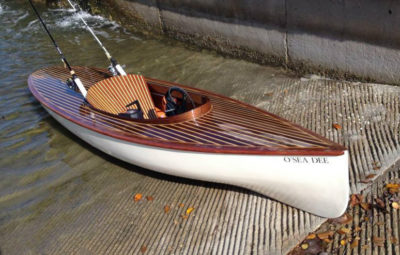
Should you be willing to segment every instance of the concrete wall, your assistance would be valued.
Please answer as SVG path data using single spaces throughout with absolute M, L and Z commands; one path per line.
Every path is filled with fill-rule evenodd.
M 163 34 L 223 53 L 263 63 L 287 66 L 300 72 L 317 72 L 340 78 L 359 78 L 400 85 L 400 49 L 400 2 L 389 0 L 366 0 L 362 1 L 350 0 L 235 0 L 222 1 L 218 0 L 100 0 L 103 7 L 123 23 L 142 30 L 147 30 Z

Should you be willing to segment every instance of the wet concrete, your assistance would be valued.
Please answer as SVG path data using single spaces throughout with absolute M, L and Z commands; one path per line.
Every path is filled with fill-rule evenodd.
M 90 179 L 67 187 L 54 202 L 43 207 L 34 215 L 28 215 L 32 220 L 21 219 L 22 223 L 3 224 L 0 232 L 8 234 L 2 238 L 1 247 L 8 255 L 22 252 L 62 254 L 69 253 L 101 254 L 108 253 L 138 253 L 145 245 L 147 254 L 181 254 L 281 254 L 287 252 L 310 232 L 320 226 L 325 220 L 251 192 L 233 187 L 185 180 L 154 174 L 147 170 L 135 168 L 110 158 L 94 149 L 81 150 L 88 145 L 78 141 L 70 150 L 82 151 L 79 155 L 72 152 L 70 159 L 74 169 L 91 169 L 99 174 L 90 174 Z M 396 87 L 318 79 L 291 79 L 278 86 L 268 86 L 262 91 L 253 90 L 251 84 L 237 88 L 238 92 L 234 97 L 244 101 L 252 101 L 255 105 L 289 119 L 348 147 L 350 152 L 350 183 L 352 191 L 357 193 L 369 185 L 360 183 L 370 172 L 380 176 L 399 158 L 398 127 L 400 89 Z M 58 135 L 49 145 L 62 151 L 63 140 L 76 139 L 53 121 L 49 120 L 56 132 L 68 133 L 66 137 Z M 142 200 L 134 203 L 133 196 L 137 193 L 154 197 L 153 201 Z M 195 207 L 194 211 L 186 219 L 183 215 L 188 207 Z M 331 126 L 336 123 L 342 126 L 338 131 Z M 165 214 L 164 205 L 170 206 L 171 210 Z M 382 166 L 376 170 L 373 162 L 378 162 Z M 94 157 L 103 159 L 89 160 Z
M 324 251 L 329 254 L 400 254 L 400 246 L 399 239 L 400 235 L 399 220 L 400 219 L 399 210 L 395 204 L 399 202 L 399 189 L 394 189 L 390 190 L 387 185 L 400 185 L 400 167 L 398 163 L 359 194 L 354 195 L 354 199 L 350 204 L 345 216 L 325 223 L 317 230 L 313 233 L 307 236 L 305 240 L 291 251 L 290 255 L 297 255 L 314 254 L 310 251 L 317 250 Z M 319 240 L 323 235 L 326 239 Z M 327 233 L 331 233 L 328 237 Z

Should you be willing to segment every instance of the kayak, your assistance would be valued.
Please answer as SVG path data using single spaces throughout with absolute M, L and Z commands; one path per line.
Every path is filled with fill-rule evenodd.
M 76 88 L 71 88 L 66 81 L 71 75 L 63 66 L 54 66 L 38 70 L 29 76 L 28 81 L 30 91 L 52 117 L 77 136 L 94 147 L 116 158 L 144 168 L 171 175 L 204 181 L 228 184 L 245 188 L 322 217 L 337 217 L 343 214 L 347 207 L 349 195 L 348 152 L 346 148 L 323 137 L 275 115 L 233 99 L 202 90 L 168 82 L 132 74 L 121 76 L 114 76 L 105 69 L 90 67 L 72 67 L 87 91 L 86 99 Z

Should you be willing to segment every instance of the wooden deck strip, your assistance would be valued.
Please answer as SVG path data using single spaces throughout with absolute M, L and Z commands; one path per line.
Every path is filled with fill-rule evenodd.
M 73 121 L 101 133 L 135 142 L 164 147 L 178 149 L 214 152 L 219 153 L 284 154 L 286 153 L 304 155 L 340 155 L 345 148 L 309 131 L 278 117 L 255 108 L 225 97 L 183 86 L 188 92 L 199 93 L 208 97 L 212 105 L 211 111 L 201 116 L 195 121 L 185 121 L 174 123 L 143 123 L 125 120 L 96 111 L 83 104 L 83 97 L 67 88 L 63 81 L 70 75 L 62 67 L 51 67 L 35 72 L 30 79 L 30 87 L 35 96 L 49 108 L 56 112 L 60 111 Z M 104 70 L 84 67 L 75 67 L 77 74 L 87 88 L 100 81 L 99 85 L 107 82 L 107 86 L 112 86 L 111 80 L 115 83 L 120 78 L 103 81 L 110 75 Z M 98 103 L 104 105 L 112 104 L 103 96 Z M 129 88 L 117 88 L 115 92 L 125 93 Z M 125 95 L 114 95 L 119 100 L 126 101 Z M 147 82 L 159 84 L 160 81 L 146 78 Z M 177 85 L 166 82 L 160 85 L 166 87 Z M 146 104 L 145 107 L 152 107 Z

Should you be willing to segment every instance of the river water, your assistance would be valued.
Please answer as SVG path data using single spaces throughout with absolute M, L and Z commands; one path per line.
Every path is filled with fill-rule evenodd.
M 52 210 L 78 210 L 83 205 L 93 203 L 101 198 L 103 187 L 118 183 L 133 185 L 137 179 L 139 183 L 148 172 L 125 164 L 111 158 L 84 143 L 70 133 L 51 118 L 29 92 L 27 85 L 27 79 L 30 73 L 40 68 L 52 65 L 60 65 L 59 57 L 26 1 L 10 1 L 0 0 L 0 176 L 0 248 L 6 253 L 19 253 L 14 240 L 23 233 L 33 236 L 22 240 L 31 240 L 30 248 L 35 247 L 37 253 L 43 252 L 39 246 L 43 244 L 42 236 L 36 236 L 24 228 L 29 226 L 33 228 L 46 225 L 46 219 L 53 214 Z M 108 49 L 121 64 L 125 64 L 128 72 L 139 73 L 152 77 L 180 83 L 197 87 L 236 98 L 261 107 L 269 104 L 263 95 L 288 80 L 288 74 L 281 70 L 254 64 L 239 60 L 225 58 L 204 50 L 200 51 L 167 39 L 153 39 L 133 34 L 113 22 L 98 16 L 81 13 L 95 30 Z M 108 64 L 104 54 L 80 23 L 76 13 L 65 9 L 49 9 L 42 5 L 38 5 L 39 10 L 71 64 L 104 67 Z M 68 214 L 64 214 L 60 221 L 65 221 Z

